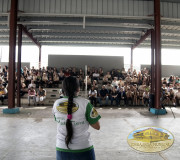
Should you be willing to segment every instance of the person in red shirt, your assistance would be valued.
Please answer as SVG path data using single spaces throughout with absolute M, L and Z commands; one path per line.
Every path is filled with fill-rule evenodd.
M 28 103 L 29 101 L 28 106 L 30 106 L 30 99 L 34 99 L 33 100 L 35 106 L 36 98 L 36 92 L 34 88 L 35 87 L 31 87 L 28 92 Z

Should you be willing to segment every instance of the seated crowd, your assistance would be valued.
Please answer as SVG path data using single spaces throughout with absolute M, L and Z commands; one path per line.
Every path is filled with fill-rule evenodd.
M 136 105 L 134 106 L 143 105 L 147 106 L 149 102 L 151 79 L 149 70 L 145 68 L 138 72 L 135 69 L 132 73 L 129 68 L 128 71 L 118 69 L 114 69 L 106 73 L 104 73 L 102 68 L 88 67 L 87 70 L 87 79 L 82 68 L 78 69 L 74 67 L 64 68 L 63 67 L 59 69 L 55 68 L 48 67 L 44 67 L 40 69 L 35 69 L 33 66 L 31 69 L 24 67 L 21 71 L 21 96 L 28 93 L 28 101 L 30 106 L 30 99 L 33 99 L 34 105 L 39 104 L 44 104 L 44 100 L 46 97 L 46 90 L 42 88 L 58 88 L 61 83 L 65 77 L 72 76 L 76 76 L 80 83 L 81 90 L 83 90 L 87 87 L 88 92 L 88 96 L 92 104 L 97 105 L 98 102 L 100 106 L 105 105 L 114 105 L 118 106 L 123 105 Z M 162 78 L 162 95 L 161 100 L 163 105 L 179 105 L 180 95 L 180 82 L 179 77 L 171 76 L 168 78 Z M 0 99 L 3 103 L 4 99 L 8 97 L 8 67 L 6 66 L 2 69 L 0 65 Z M 17 73 L 16 75 L 16 81 L 17 79 Z M 87 80 L 87 86 L 85 85 Z

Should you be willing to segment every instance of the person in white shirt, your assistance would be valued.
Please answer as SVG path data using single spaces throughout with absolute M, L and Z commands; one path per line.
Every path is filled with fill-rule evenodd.
M 63 98 L 64 97 L 63 90 L 61 88 L 59 91 L 59 95 L 60 97 L 58 98 Z
M 35 90 L 36 86 L 36 85 L 32 79 L 31 82 L 28 86 L 28 88 L 29 90 L 32 86 Z
M 143 94 L 144 105 L 146 106 L 146 101 L 148 105 L 149 103 L 149 93 L 146 89 L 145 92 Z
M 118 86 L 118 84 L 117 77 L 114 77 L 114 80 L 112 82 L 112 86 L 117 88 Z
M 92 87 L 90 91 L 89 89 L 89 98 L 91 102 L 92 106 L 94 103 L 95 108 L 96 107 L 97 101 L 97 92 L 93 86 Z
M 95 160 L 95 156 L 94 149 L 92 142 L 90 138 L 90 134 L 88 131 L 89 125 L 90 125 L 95 129 L 99 130 L 100 128 L 99 120 L 101 117 L 93 106 L 87 99 L 79 97 L 77 95 L 80 89 L 78 80 L 74 77 L 70 76 L 64 79 L 62 86 L 65 97 L 55 101 L 52 112 L 57 123 L 56 149 L 56 160 Z
M 100 75 L 98 72 L 98 70 L 95 70 L 95 74 L 94 72 L 92 76 L 93 78 L 93 80 L 97 80 L 98 82 Z
M 46 98 L 46 90 L 42 88 L 44 87 L 40 86 L 39 85 L 39 90 L 37 91 L 37 95 L 36 99 L 37 105 L 41 105 L 39 104 L 44 105 L 44 101 Z
M 173 84 L 169 84 L 169 88 L 168 86 L 167 90 L 169 93 L 171 88 L 173 91 Z

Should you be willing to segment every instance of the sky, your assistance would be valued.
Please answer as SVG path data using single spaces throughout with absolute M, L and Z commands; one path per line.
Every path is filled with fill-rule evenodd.
M 124 60 L 125 68 L 129 68 L 130 62 L 130 48 L 104 47 L 79 47 L 59 46 L 43 46 L 42 49 L 42 66 L 47 66 L 48 64 L 48 55 L 52 54 L 73 55 L 92 55 L 111 56 L 124 56 Z M 150 48 L 136 48 L 133 53 L 133 60 L 134 68 L 135 68 L 139 69 L 141 64 L 150 64 L 151 62 L 151 52 Z M 35 66 L 35 68 L 38 68 L 39 52 L 39 51 L 38 47 L 34 46 L 23 46 L 22 49 L 22 62 L 30 62 L 30 66 Z M 180 50 L 174 49 L 162 49 L 161 54 L 162 52 L 162 65 L 179 65 L 180 54 Z M 3 62 L 8 62 L 9 60 L 9 50 L 8 46 L 0 46 L 0 61 Z

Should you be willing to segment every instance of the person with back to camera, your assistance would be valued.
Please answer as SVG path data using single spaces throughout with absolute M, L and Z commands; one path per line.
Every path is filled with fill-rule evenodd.
M 55 101 L 52 111 L 56 122 L 58 122 L 57 126 L 56 149 L 56 160 L 95 160 L 95 154 L 91 139 L 90 138 L 90 134 L 88 131 L 89 125 L 90 125 L 95 129 L 99 130 L 100 128 L 99 120 L 101 117 L 97 112 L 90 102 L 87 99 L 76 96 L 80 89 L 78 80 L 74 77 L 70 76 L 66 78 L 65 78 L 62 84 L 63 91 L 65 96 L 64 97 Z

